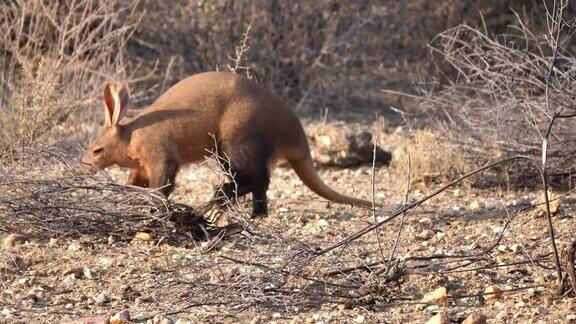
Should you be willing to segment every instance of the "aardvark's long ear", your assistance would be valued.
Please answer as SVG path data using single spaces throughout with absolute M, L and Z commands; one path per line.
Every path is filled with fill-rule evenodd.
M 107 83 L 104 89 L 104 100 L 105 108 L 106 126 L 113 126 L 117 125 L 126 112 L 126 108 L 129 98 L 129 93 L 128 88 L 126 82 L 118 89 L 115 85 L 111 83 Z

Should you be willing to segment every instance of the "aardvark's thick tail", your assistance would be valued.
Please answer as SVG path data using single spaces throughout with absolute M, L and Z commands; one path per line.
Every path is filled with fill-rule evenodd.
M 305 185 L 318 195 L 324 198 L 335 202 L 367 207 L 372 208 L 372 202 L 347 196 L 339 193 L 327 186 L 318 175 L 314 167 L 313 162 L 310 156 L 307 157 L 295 159 L 289 159 L 288 161 L 294 170 L 295 172 Z

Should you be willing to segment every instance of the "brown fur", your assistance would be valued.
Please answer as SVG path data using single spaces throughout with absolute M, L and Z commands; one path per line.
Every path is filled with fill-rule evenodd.
M 84 164 L 101 169 L 114 164 L 132 169 L 129 182 L 134 185 L 161 188 L 163 193 L 167 195 L 171 192 L 179 166 L 203 160 L 209 151 L 219 152 L 223 163 L 231 172 L 238 187 L 227 184 L 221 188 L 224 196 L 216 194 L 216 199 L 230 198 L 252 192 L 254 214 L 267 213 L 266 192 L 269 182 L 268 167 L 271 161 L 280 158 L 288 160 L 298 176 L 315 193 L 332 201 L 370 207 L 370 202 L 342 195 L 327 187 L 318 176 L 313 165 L 307 140 L 300 122 L 293 112 L 289 109 L 275 96 L 263 87 L 235 74 L 220 72 L 208 72 L 195 75 L 181 81 L 167 91 L 149 107 L 141 112 L 131 121 L 125 124 L 119 124 L 129 97 L 126 86 L 118 88 L 109 83 L 105 88 L 104 95 L 106 123 L 102 132 L 88 147 L 82 160 Z

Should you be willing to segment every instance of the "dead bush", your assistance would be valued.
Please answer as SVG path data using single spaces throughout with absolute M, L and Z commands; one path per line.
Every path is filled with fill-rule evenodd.
M 492 35 L 484 27 L 476 28 L 466 25 L 459 25 L 438 35 L 431 45 L 433 53 L 440 56 L 442 64 L 440 68 L 444 76 L 454 75 L 445 83 L 428 83 L 423 87 L 421 108 L 438 121 L 437 125 L 444 130 L 447 141 L 474 156 L 481 164 L 495 157 L 494 153 L 504 156 L 526 155 L 540 160 L 543 150 L 547 153 L 548 161 L 543 159 L 552 175 L 570 172 L 574 166 L 572 157 L 574 150 L 572 143 L 576 140 L 574 130 L 576 120 L 569 118 L 576 110 L 574 94 L 576 70 L 576 59 L 568 48 L 574 22 L 571 18 L 558 19 L 551 14 L 546 17 L 549 32 L 540 32 L 527 25 L 516 15 L 516 23 L 507 33 Z M 514 176 L 520 178 L 533 177 L 535 169 L 524 165 L 518 165 L 511 170 Z M 554 7 L 554 14 L 564 18 L 567 13 L 567 1 L 558 1 L 558 7 Z
M 90 107 L 95 101 L 105 80 L 118 78 L 130 79 L 124 53 L 125 44 L 138 22 L 138 17 L 134 12 L 138 0 L 129 1 L 111 0 L 100 1 L 76 0 L 48 1 L 36 0 L 27 1 L 11 0 L 0 4 L 0 67 L 0 128 L 2 132 L 0 143 L 0 156 L 4 156 L 19 147 L 30 145 L 43 136 L 75 109 Z
M 507 24 L 512 16 L 509 9 L 510 1 L 455 1 L 435 0 L 338 2 L 330 0 L 308 2 L 270 1 L 172 1 L 142 0 L 141 7 L 146 13 L 141 24 L 129 41 L 128 48 L 131 57 L 141 60 L 145 67 L 154 68 L 158 63 L 160 72 L 149 85 L 158 95 L 164 88 L 164 79 L 169 86 L 190 74 L 208 70 L 225 69 L 229 63 L 229 57 L 243 38 L 247 25 L 251 26 L 249 43 L 250 49 L 245 55 L 245 60 L 255 80 L 265 84 L 285 99 L 291 101 L 300 113 L 315 113 L 327 106 L 336 111 L 382 111 L 391 98 L 378 90 L 382 87 L 406 88 L 419 78 L 418 67 L 427 66 L 426 43 L 438 33 L 462 21 L 480 21 L 479 10 L 490 17 L 487 24 L 495 29 Z M 532 7 L 520 1 L 511 1 L 520 10 Z
M 50 147 L 41 146 L 35 149 L 23 149 L 16 154 L 17 161 L 13 163 L 7 162 L 0 166 L 0 232 L 25 234 L 43 238 L 61 236 L 94 235 L 101 240 L 111 235 L 123 240 L 132 239 L 135 233 L 142 230 L 155 232 L 159 238 L 163 236 L 176 240 L 184 240 L 188 238 L 203 238 L 211 229 L 207 223 L 197 215 L 192 208 L 168 200 L 153 190 L 119 184 L 102 171 L 92 176 L 85 174 L 79 170 L 80 163 L 77 152 L 66 151 Z M 28 163 L 22 161 L 34 161 Z

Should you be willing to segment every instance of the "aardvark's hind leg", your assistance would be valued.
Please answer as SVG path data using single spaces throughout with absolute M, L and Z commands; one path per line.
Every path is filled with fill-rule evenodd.
M 224 153 L 228 158 L 226 163 L 221 163 L 224 167 L 229 165 L 229 170 L 224 170 L 230 175 L 232 181 L 221 186 L 216 192 L 214 198 L 218 203 L 235 202 L 237 198 L 241 197 L 251 192 L 252 194 L 252 216 L 266 215 L 268 210 L 266 194 L 269 183 L 269 171 L 267 166 L 268 154 L 268 150 L 260 148 L 256 145 L 250 146 L 240 144 L 224 148 Z

